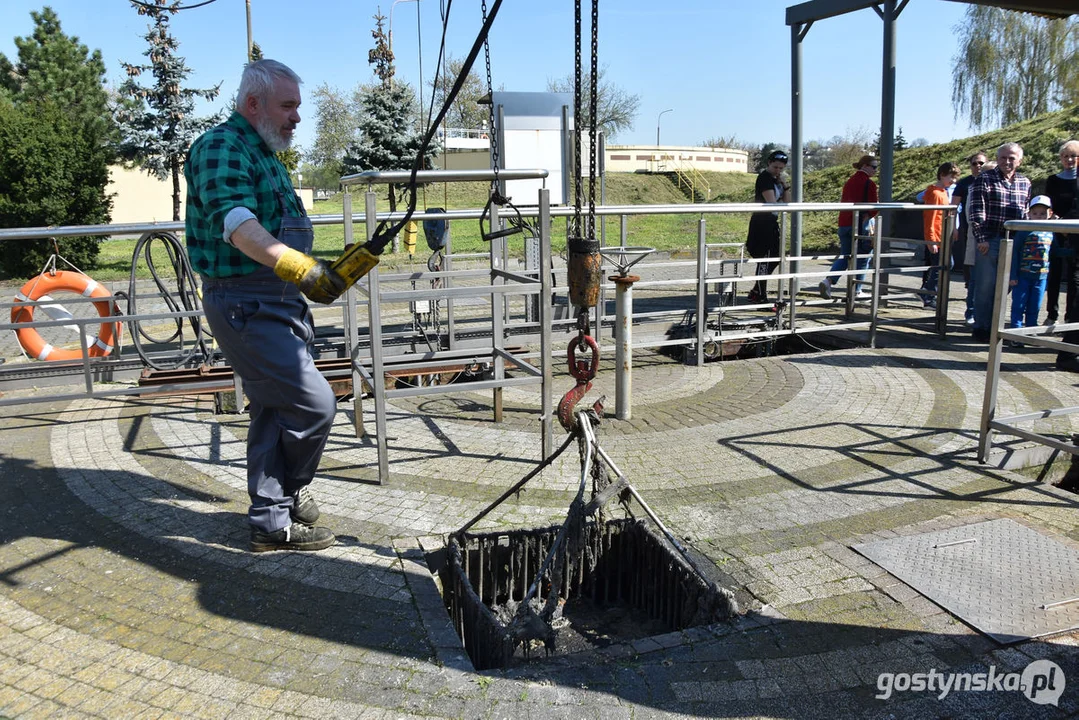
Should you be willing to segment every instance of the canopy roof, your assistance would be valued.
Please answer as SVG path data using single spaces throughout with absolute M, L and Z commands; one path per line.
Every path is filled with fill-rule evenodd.
M 787 8 L 786 25 L 798 25 L 880 5 L 880 0 L 810 0 Z M 1079 13 L 1076 0 L 947 0 L 954 2 L 963 2 L 1031 13 L 1050 17 L 1063 18 Z

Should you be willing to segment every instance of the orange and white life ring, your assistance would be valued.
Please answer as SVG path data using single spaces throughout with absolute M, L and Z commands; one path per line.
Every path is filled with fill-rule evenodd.
M 16 301 L 50 301 L 52 293 L 66 291 L 90 298 L 103 298 L 93 303 L 102 318 L 112 317 L 114 304 L 110 292 L 87 275 L 71 271 L 56 271 L 43 273 L 27 282 L 16 295 Z M 81 349 L 65 349 L 57 348 L 47 342 L 35 328 L 20 328 L 15 331 L 19 342 L 25 352 L 36 360 L 53 361 L 78 360 L 82 358 Z M 103 357 L 111 353 L 115 339 L 119 336 L 119 322 L 102 322 L 97 336 L 87 335 L 88 354 L 92 357 Z M 11 312 L 11 323 L 32 323 L 35 306 L 15 305 Z M 58 310 L 62 316 L 72 317 L 69 312 L 55 305 L 56 310 L 49 313 L 54 316 Z

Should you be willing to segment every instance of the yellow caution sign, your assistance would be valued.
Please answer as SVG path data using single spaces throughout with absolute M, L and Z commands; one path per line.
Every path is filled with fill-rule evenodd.
M 410 256 L 414 256 L 415 254 L 419 229 L 419 224 L 415 221 L 409 221 L 406 226 L 404 232 L 404 242 L 405 248 Z

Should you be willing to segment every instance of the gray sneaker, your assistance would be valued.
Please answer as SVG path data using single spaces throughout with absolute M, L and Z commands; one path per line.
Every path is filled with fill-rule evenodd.
M 822 298 L 827 299 L 831 299 L 832 295 L 831 291 L 832 289 L 832 285 L 830 281 L 826 278 L 819 283 L 819 293 Z
M 290 516 L 293 521 L 305 525 L 312 526 L 316 523 L 320 516 L 320 511 L 317 504 L 310 492 L 308 486 L 304 486 L 294 494 L 294 501 L 293 505 L 290 509 Z
M 287 527 L 273 532 L 264 532 L 252 527 L 250 541 L 250 551 L 255 552 L 264 552 L 278 550 L 316 551 L 324 549 L 334 544 L 336 537 L 327 527 L 314 527 L 295 523 Z

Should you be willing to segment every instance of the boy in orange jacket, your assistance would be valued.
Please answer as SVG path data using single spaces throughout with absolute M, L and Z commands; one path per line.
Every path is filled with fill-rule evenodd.
M 924 308 L 937 308 L 936 292 L 938 287 L 939 265 L 939 253 L 942 241 L 943 211 L 923 211 L 923 236 L 926 243 L 923 257 L 928 268 L 923 274 L 922 290 L 928 291 L 922 295 Z M 960 168 L 955 163 L 947 162 L 939 166 L 937 173 L 937 181 L 929 186 L 924 193 L 924 204 L 929 205 L 951 205 L 948 189 L 957 183 Z

